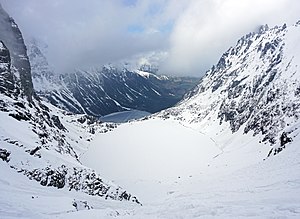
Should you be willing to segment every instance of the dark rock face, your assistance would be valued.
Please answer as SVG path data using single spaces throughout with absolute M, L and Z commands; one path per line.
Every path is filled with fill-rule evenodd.
M 39 182 L 43 186 L 50 186 L 58 188 L 63 188 L 65 185 L 65 175 L 67 174 L 66 170 L 54 170 L 49 167 L 45 168 L 47 169 L 38 170 L 40 169 L 35 169 L 32 171 L 24 170 L 24 174 L 28 176 L 30 180 L 31 179 L 34 179 Z
M 1 62 L 0 69 L 0 92 L 5 94 L 7 95 L 11 95 L 14 91 L 14 76 L 12 72 L 11 71 L 11 62 L 10 53 L 8 49 L 2 41 L 0 41 L 0 64 Z
M 51 117 L 51 118 L 55 126 L 60 130 L 66 131 L 66 129 L 60 121 L 58 116 L 54 115 Z
M 10 53 L 11 64 L 14 68 L 13 73 L 8 67 L 8 71 L 4 76 L 8 78 L 4 78 L 12 84 L 18 83 L 21 91 L 20 94 L 26 97 L 31 102 L 34 94 L 33 86 L 31 76 L 31 69 L 29 61 L 25 44 L 21 33 L 17 25 L 14 21 L 4 10 L 0 4 L 0 39 L 3 43 Z M 15 77 L 15 81 L 13 81 L 12 73 L 17 74 Z
M 268 157 L 272 155 L 277 155 L 279 153 L 284 149 L 285 149 L 287 144 L 293 141 L 292 137 L 287 136 L 291 133 L 288 133 L 284 132 L 280 135 L 279 142 L 280 140 L 280 144 L 278 146 L 271 149 L 268 155 Z
M 12 152 L 10 152 L 7 150 L 5 149 L 1 149 L 0 147 L 0 159 L 1 157 L 2 161 L 9 162 L 10 158 L 9 157 L 11 153 Z

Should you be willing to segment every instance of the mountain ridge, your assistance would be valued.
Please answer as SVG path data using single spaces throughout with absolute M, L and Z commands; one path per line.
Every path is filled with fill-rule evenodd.
M 190 124 L 197 123 L 205 128 L 209 126 L 209 122 L 217 122 L 221 125 L 228 124 L 233 134 L 242 128 L 244 134 L 250 133 L 261 136 L 261 142 L 268 142 L 272 145 L 278 144 L 280 138 L 285 132 L 284 130 L 296 122 L 299 117 L 300 99 L 297 84 L 299 84 L 299 66 L 297 60 L 299 60 L 299 53 L 296 46 L 297 35 L 299 37 L 299 21 L 296 24 L 290 27 L 286 25 L 270 28 L 263 26 L 258 33 L 251 33 L 243 37 L 237 42 L 236 46 L 229 49 L 222 56 L 217 65 L 212 67 L 201 80 L 194 90 L 187 94 L 184 98 L 176 107 L 164 111 L 158 115 L 166 118 L 171 117 L 176 119 L 185 121 Z M 285 147 L 282 145 L 275 147 Z
M 171 77 L 156 74 L 158 66 L 143 63 L 141 66 L 130 65 L 127 61 L 124 65 L 111 64 L 93 68 L 86 70 L 74 70 L 74 72 L 63 74 L 57 74 L 50 68 L 46 58 L 40 48 L 41 46 L 37 40 L 30 40 L 28 43 L 29 53 L 29 57 L 32 64 L 33 77 L 33 81 L 39 95 L 49 101 L 56 106 L 70 111 L 74 113 L 86 113 L 90 115 L 98 117 L 110 114 L 116 112 L 131 110 L 139 110 L 154 113 L 174 105 L 182 98 L 185 93 L 196 85 L 198 79 L 190 77 Z
M 5 37 L 20 37 L 18 31 L 10 33 L 17 36 L 0 35 L 0 84 L 0 165 L 3 176 L 0 180 L 0 217 L 15 218 L 93 218 L 179 218 L 218 217 L 223 218 L 258 217 L 299 217 L 300 168 L 298 143 L 300 139 L 300 90 L 299 81 L 300 75 L 299 21 L 292 27 L 285 25 L 272 28 L 262 27 L 259 32 L 249 34 L 238 41 L 237 45 L 224 53 L 216 66 L 209 70 L 198 86 L 174 107 L 137 121 L 123 124 L 103 123 L 93 116 L 64 111 L 37 97 L 24 78 L 30 76 L 30 71 L 23 71 L 26 75 L 19 77 L 18 64 L 20 59 L 28 64 L 28 58 L 22 55 L 12 56 L 15 48 L 6 46 Z M 39 82 L 44 80 L 57 91 L 55 98 L 59 101 L 71 98 L 67 102 L 75 111 L 80 104 L 64 82 L 57 87 L 47 62 L 40 56 L 40 61 L 32 64 L 32 74 Z M 113 68 L 106 66 L 105 70 L 124 85 L 117 91 L 125 97 L 130 86 L 123 80 L 134 72 L 125 69 L 118 72 Z M 82 79 L 80 70 L 70 82 L 76 82 L 81 79 L 89 81 L 105 80 L 96 73 Z M 90 101 L 94 102 L 92 96 L 84 94 L 88 87 L 84 88 L 75 84 L 74 88 Z M 138 198 L 119 186 L 123 184 L 135 194 L 147 201 L 142 207 Z M 152 73 L 141 71 L 135 77 L 148 79 Z M 114 182 L 106 181 L 98 172 L 113 176 Z M 16 28 L 11 20 L 0 16 L 0 21 Z M 26 52 L 20 38 L 16 41 L 21 44 L 22 53 Z M 154 95 L 160 91 L 146 87 Z M 112 202 L 118 200 L 123 202 Z

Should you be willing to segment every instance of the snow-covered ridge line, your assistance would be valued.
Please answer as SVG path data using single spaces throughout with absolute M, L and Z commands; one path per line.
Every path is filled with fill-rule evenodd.
M 300 64 L 300 49 L 298 41 L 300 34 L 299 21 L 298 23 L 292 26 L 283 25 L 270 28 L 263 26 L 258 33 L 251 33 L 241 38 L 236 45 L 223 54 L 218 63 L 209 70 L 196 88 L 191 92 L 175 107 L 162 112 L 159 116 L 167 118 L 171 117 L 188 123 L 197 125 L 204 129 L 208 129 L 212 123 L 218 123 L 224 127 L 228 124 L 233 134 L 243 127 L 244 134 L 256 135 L 260 136 L 260 142 L 268 142 L 276 148 L 285 146 L 280 140 L 285 133 L 285 129 L 297 122 L 300 115 L 300 97 L 299 92 Z M 274 149 L 273 152 L 278 151 Z

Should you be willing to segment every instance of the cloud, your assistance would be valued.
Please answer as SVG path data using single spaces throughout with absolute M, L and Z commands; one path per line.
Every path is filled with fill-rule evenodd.
M 34 36 L 40 38 L 49 45 L 49 60 L 59 72 L 71 71 L 75 68 L 86 68 L 126 59 L 142 53 L 148 53 L 152 51 L 167 51 L 169 55 L 166 61 L 162 64 L 160 72 L 164 73 L 189 75 L 194 74 L 199 76 L 204 74 L 211 66 L 217 62 L 222 53 L 235 43 L 241 36 L 256 29 L 260 25 L 268 23 L 270 26 L 286 22 L 293 23 L 297 20 L 300 9 L 300 3 L 296 0 L 173 0 L 92 0 L 86 1 L 74 0 L 0 0 L 2 4 L 15 19 L 26 37 Z
M 33 36 L 41 39 L 49 45 L 49 57 L 50 61 L 58 71 L 70 71 L 75 68 L 84 68 L 103 64 L 132 56 L 138 53 L 167 49 L 168 42 L 170 31 L 165 31 L 174 18 L 174 9 L 171 14 L 168 9 L 171 2 L 176 2 L 176 0 L 167 1 L 151 0 L 153 1 L 141 0 L 91 0 L 87 1 L 77 0 L 22 0 L 1 0 L 3 5 L 15 19 L 19 25 L 26 38 Z
M 192 74 L 203 75 L 211 66 L 217 62 L 220 56 L 242 36 L 256 29 L 260 25 L 264 24 L 275 25 L 280 25 L 285 22 L 290 23 L 296 22 L 300 9 L 300 1 L 292 0 L 202 0 L 190 2 L 188 7 L 177 21 L 176 25 L 170 39 L 171 43 L 170 48 L 170 56 L 167 62 L 164 66 L 164 71 L 167 71 L 179 74 Z

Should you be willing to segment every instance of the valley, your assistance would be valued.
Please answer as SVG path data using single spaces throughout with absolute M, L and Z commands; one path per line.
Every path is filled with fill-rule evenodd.
M 25 218 L 37 219 L 44 218 L 120 218 L 124 219 L 193 218 L 300 218 L 300 151 L 298 146 L 300 141 L 300 47 L 298 41 L 300 34 L 300 22 L 271 27 L 265 25 L 242 37 L 220 57 L 219 61 L 201 77 L 177 76 L 158 75 L 158 66 L 147 62 L 131 68 L 129 63 L 120 66 L 111 64 L 59 74 L 52 69 L 44 53 L 41 42 L 34 41 L 27 45 L 17 24 L 0 5 L 0 211 L 0 219 Z

